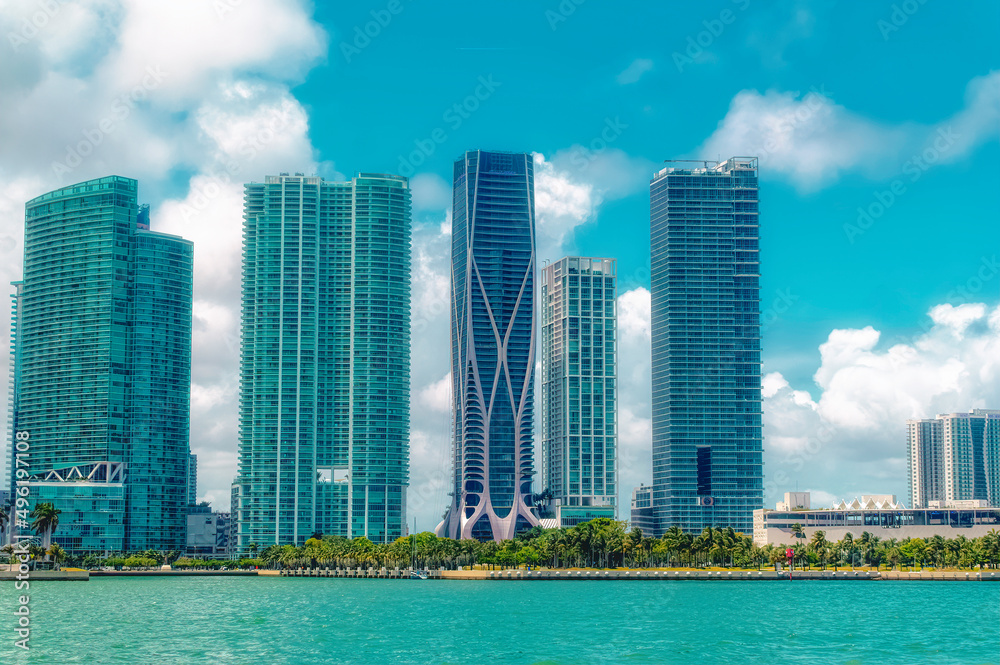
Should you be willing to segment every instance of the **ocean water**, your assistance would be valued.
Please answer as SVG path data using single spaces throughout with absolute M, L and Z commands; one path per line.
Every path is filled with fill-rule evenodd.
M 34 582 L 30 590 L 30 651 L 14 647 L 17 593 L 11 582 L 0 583 L 0 663 L 172 665 L 281 665 L 418 663 L 422 664 L 771 663 L 861 664 L 866 663 L 1000 663 L 1000 584 L 932 582 L 808 582 L 531 581 L 527 582 L 371 580 L 311 578 L 95 578 L 88 582 Z

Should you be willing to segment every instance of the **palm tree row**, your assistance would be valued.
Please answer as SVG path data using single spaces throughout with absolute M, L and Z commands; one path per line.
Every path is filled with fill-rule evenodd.
M 796 541 L 786 547 L 793 548 L 796 561 L 824 566 L 835 566 L 846 565 L 880 567 L 884 565 L 895 568 L 901 565 L 912 566 L 932 566 L 938 568 L 972 568 L 977 566 L 997 569 L 1000 558 L 1000 532 L 993 530 L 980 538 L 968 538 L 962 534 L 950 539 L 937 535 L 927 539 L 915 538 L 898 539 L 894 538 L 881 539 L 866 531 L 857 538 L 848 533 L 840 541 L 828 541 L 824 531 L 815 531 L 808 543 L 804 542 L 804 535 L 801 528 L 793 525 L 792 530 Z
M 1000 534 L 995 530 L 979 538 L 933 536 L 928 539 L 881 539 L 865 531 L 857 539 L 849 534 L 839 541 L 828 541 L 824 531 L 815 531 L 807 542 L 801 528 L 792 527 L 792 543 L 757 546 L 750 537 L 729 528 L 706 528 L 696 536 L 673 526 L 659 538 L 646 537 L 638 527 L 630 530 L 624 522 L 603 518 L 561 529 L 534 528 L 501 543 L 440 538 L 428 532 L 402 537 L 389 544 L 376 544 L 364 537 L 351 539 L 335 536 L 308 539 L 303 546 L 250 544 L 251 557 L 232 561 L 179 558 L 179 552 L 160 553 L 153 550 L 112 556 L 67 557 L 71 564 L 84 566 L 151 567 L 171 562 L 175 567 L 243 568 L 262 566 L 273 568 L 302 568 L 405 567 L 454 569 L 460 566 L 503 568 L 524 566 L 612 568 L 687 567 L 759 568 L 786 561 L 786 551 L 791 548 L 795 565 L 827 567 L 850 566 L 926 566 L 972 568 L 976 566 L 997 568 L 1000 563 Z M 56 561 L 67 558 L 56 544 L 47 553 Z M 52 531 L 48 523 L 37 525 L 38 531 Z M 35 519 L 49 515 L 45 509 Z
M 1000 562 L 1000 535 L 995 530 L 980 538 L 957 537 L 949 540 L 939 536 L 929 539 L 883 540 L 866 532 L 855 540 L 849 533 L 842 541 L 828 542 L 823 532 L 815 532 L 809 543 L 800 538 L 789 544 L 757 546 L 751 537 L 728 528 L 707 528 L 697 535 L 686 533 L 675 525 L 659 538 L 644 537 L 640 529 L 627 530 L 627 523 L 603 518 L 562 529 L 533 528 L 514 539 L 499 543 L 441 538 L 426 532 L 398 539 L 390 544 L 378 545 L 365 538 L 348 539 L 335 536 L 309 539 L 303 546 L 272 545 L 260 551 L 259 558 L 264 565 L 275 568 L 407 567 L 412 562 L 416 568 L 453 568 L 476 565 L 493 568 L 528 566 L 612 568 L 687 567 L 759 568 L 786 561 L 786 549 L 792 549 L 796 566 L 866 566 L 933 565 L 939 567 L 997 567 Z

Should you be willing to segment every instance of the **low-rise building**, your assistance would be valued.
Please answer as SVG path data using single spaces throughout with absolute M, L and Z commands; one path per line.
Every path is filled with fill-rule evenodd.
M 60 512 L 58 525 L 51 537 L 51 542 L 59 544 L 69 555 L 104 554 L 124 551 L 126 539 L 126 509 L 125 464 L 104 461 L 50 470 L 43 475 L 32 477 L 22 485 L 27 488 L 28 511 L 40 503 L 51 503 Z M 21 526 L 20 533 L 29 530 Z
M 790 498 L 786 493 L 786 502 L 779 502 L 777 510 L 762 509 L 754 511 L 754 542 L 759 546 L 810 541 L 816 531 L 823 531 L 828 542 L 841 541 L 849 532 L 855 540 L 865 532 L 883 539 L 930 538 L 937 535 L 950 539 L 962 535 L 970 539 L 987 535 L 991 529 L 1000 529 L 1000 509 L 975 506 L 908 509 L 896 500 L 894 495 L 867 495 L 849 502 L 842 502 L 832 509 L 779 509 L 782 505 L 787 506 Z M 795 537 L 796 525 L 801 529 L 802 538 Z
M 187 536 L 185 553 L 189 556 L 229 557 L 230 519 L 230 513 L 213 512 L 210 506 L 205 503 L 189 507 L 187 519 Z
M 652 493 L 653 487 L 642 484 L 640 486 L 633 489 L 631 504 L 631 527 L 641 529 L 643 534 L 648 535 L 655 536 L 658 532 L 656 520 L 652 503 Z

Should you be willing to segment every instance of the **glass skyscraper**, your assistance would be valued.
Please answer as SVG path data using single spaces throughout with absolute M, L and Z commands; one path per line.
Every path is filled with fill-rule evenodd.
M 436 533 L 440 536 L 500 541 L 538 523 L 531 509 L 533 462 L 533 390 L 535 355 L 535 229 L 532 155 L 524 153 L 476 151 L 467 152 L 455 162 L 453 186 L 451 341 L 453 380 L 453 474 L 452 502 Z
M 408 468 L 410 336 L 410 193 L 407 180 L 400 176 L 362 173 L 348 182 L 327 182 L 320 178 L 282 174 L 245 187 L 239 470 L 233 491 L 238 498 L 238 552 L 245 553 L 250 545 L 300 544 L 317 532 L 388 543 L 404 534 Z
M 549 494 L 549 506 L 563 527 L 599 517 L 617 518 L 617 384 L 616 263 L 614 259 L 581 257 L 568 257 L 543 267 L 541 285 L 541 400 L 542 484 Z
M 12 383 L 14 398 L 13 430 L 29 434 L 32 496 L 41 501 L 53 501 L 66 515 L 53 538 L 71 552 L 92 549 L 182 549 L 184 541 L 189 424 L 193 258 L 192 243 L 181 238 L 149 231 L 148 207 L 138 208 L 136 180 L 111 176 L 58 189 L 26 203 L 24 278 L 16 285 L 15 366 Z
M 695 533 L 707 526 L 729 527 L 751 534 L 753 510 L 763 507 L 758 204 L 757 158 L 735 158 L 719 163 L 703 162 L 669 167 L 657 172 L 650 183 L 653 507 L 659 534 L 674 525 Z

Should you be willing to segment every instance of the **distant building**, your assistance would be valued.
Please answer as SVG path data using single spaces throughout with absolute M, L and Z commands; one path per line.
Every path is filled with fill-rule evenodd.
M 536 273 L 533 159 L 530 154 L 468 150 L 453 166 L 451 345 L 453 392 L 453 477 L 451 504 L 436 531 L 438 536 L 475 539 L 480 541 L 509 539 L 538 523 L 532 508 L 534 385 L 536 337 L 535 290 Z
M 937 535 L 952 539 L 960 535 L 969 538 L 981 537 L 1000 526 L 1000 508 L 934 508 L 908 509 L 892 495 L 867 495 L 849 502 L 844 501 L 832 509 L 785 509 L 789 501 L 779 503 L 777 510 L 760 509 L 754 512 L 753 536 L 755 544 L 762 546 L 770 544 L 787 545 L 797 542 L 809 543 L 815 531 L 823 531 L 827 541 L 840 541 L 849 533 L 857 540 L 865 531 L 881 539 L 930 538 Z M 793 531 L 796 524 L 802 528 L 803 538 L 797 539 Z
M 933 502 L 981 501 L 991 506 L 1000 506 L 1000 410 L 975 409 L 970 413 L 955 413 L 939 415 L 935 419 L 907 420 L 907 454 L 911 505 L 915 507 L 927 507 Z
M 784 501 L 778 502 L 776 507 L 778 511 L 810 510 L 810 492 L 786 492 L 784 495 Z
M 230 513 L 214 512 L 209 505 L 193 505 L 187 517 L 187 533 L 185 554 L 190 556 L 209 557 L 228 557 L 230 553 L 229 541 L 230 533 Z
M 193 243 L 178 237 L 149 231 L 148 209 L 137 205 L 138 181 L 116 175 L 64 187 L 29 200 L 25 207 L 24 277 L 15 286 L 12 308 L 13 357 L 10 430 L 28 437 L 27 473 L 32 502 L 52 501 L 63 513 L 53 539 L 71 554 L 108 550 L 183 549 L 184 542 L 189 444 L 190 382 L 193 271 Z
M 409 454 L 411 214 L 409 184 L 402 176 L 362 173 L 346 182 L 330 182 L 318 177 L 283 174 L 245 185 L 239 440 L 238 553 L 246 553 L 249 545 L 302 544 L 316 532 L 352 538 L 363 536 L 378 544 L 392 542 L 404 533 Z
M 746 534 L 752 529 L 753 511 L 763 506 L 761 359 L 760 338 L 760 273 L 758 209 L 758 166 L 756 157 L 735 157 L 722 162 L 698 162 L 688 165 L 674 164 L 657 172 L 650 183 L 653 509 L 656 521 L 653 536 L 675 525 L 692 534 L 708 526 L 729 527 Z
M 541 316 L 541 392 L 542 485 L 552 495 L 548 505 L 563 527 L 598 517 L 617 519 L 617 366 L 616 263 L 614 259 L 567 257 L 544 267 L 542 271 Z
M 641 485 L 633 489 L 631 504 L 631 527 L 641 529 L 644 535 L 652 536 L 657 533 L 657 528 L 652 501 L 652 494 L 653 490 L 652 486 Z
M 228 558 L 233 559 L 237 558 L 238 554 L 238 531 L 239 523 L 237 517 L 240 511 L 240 501 L 241 485 L 238 477 L 234 479 L 231 488 L 231 501 L 230 512 L 231 518 L 229 524 L 228 553 Z

